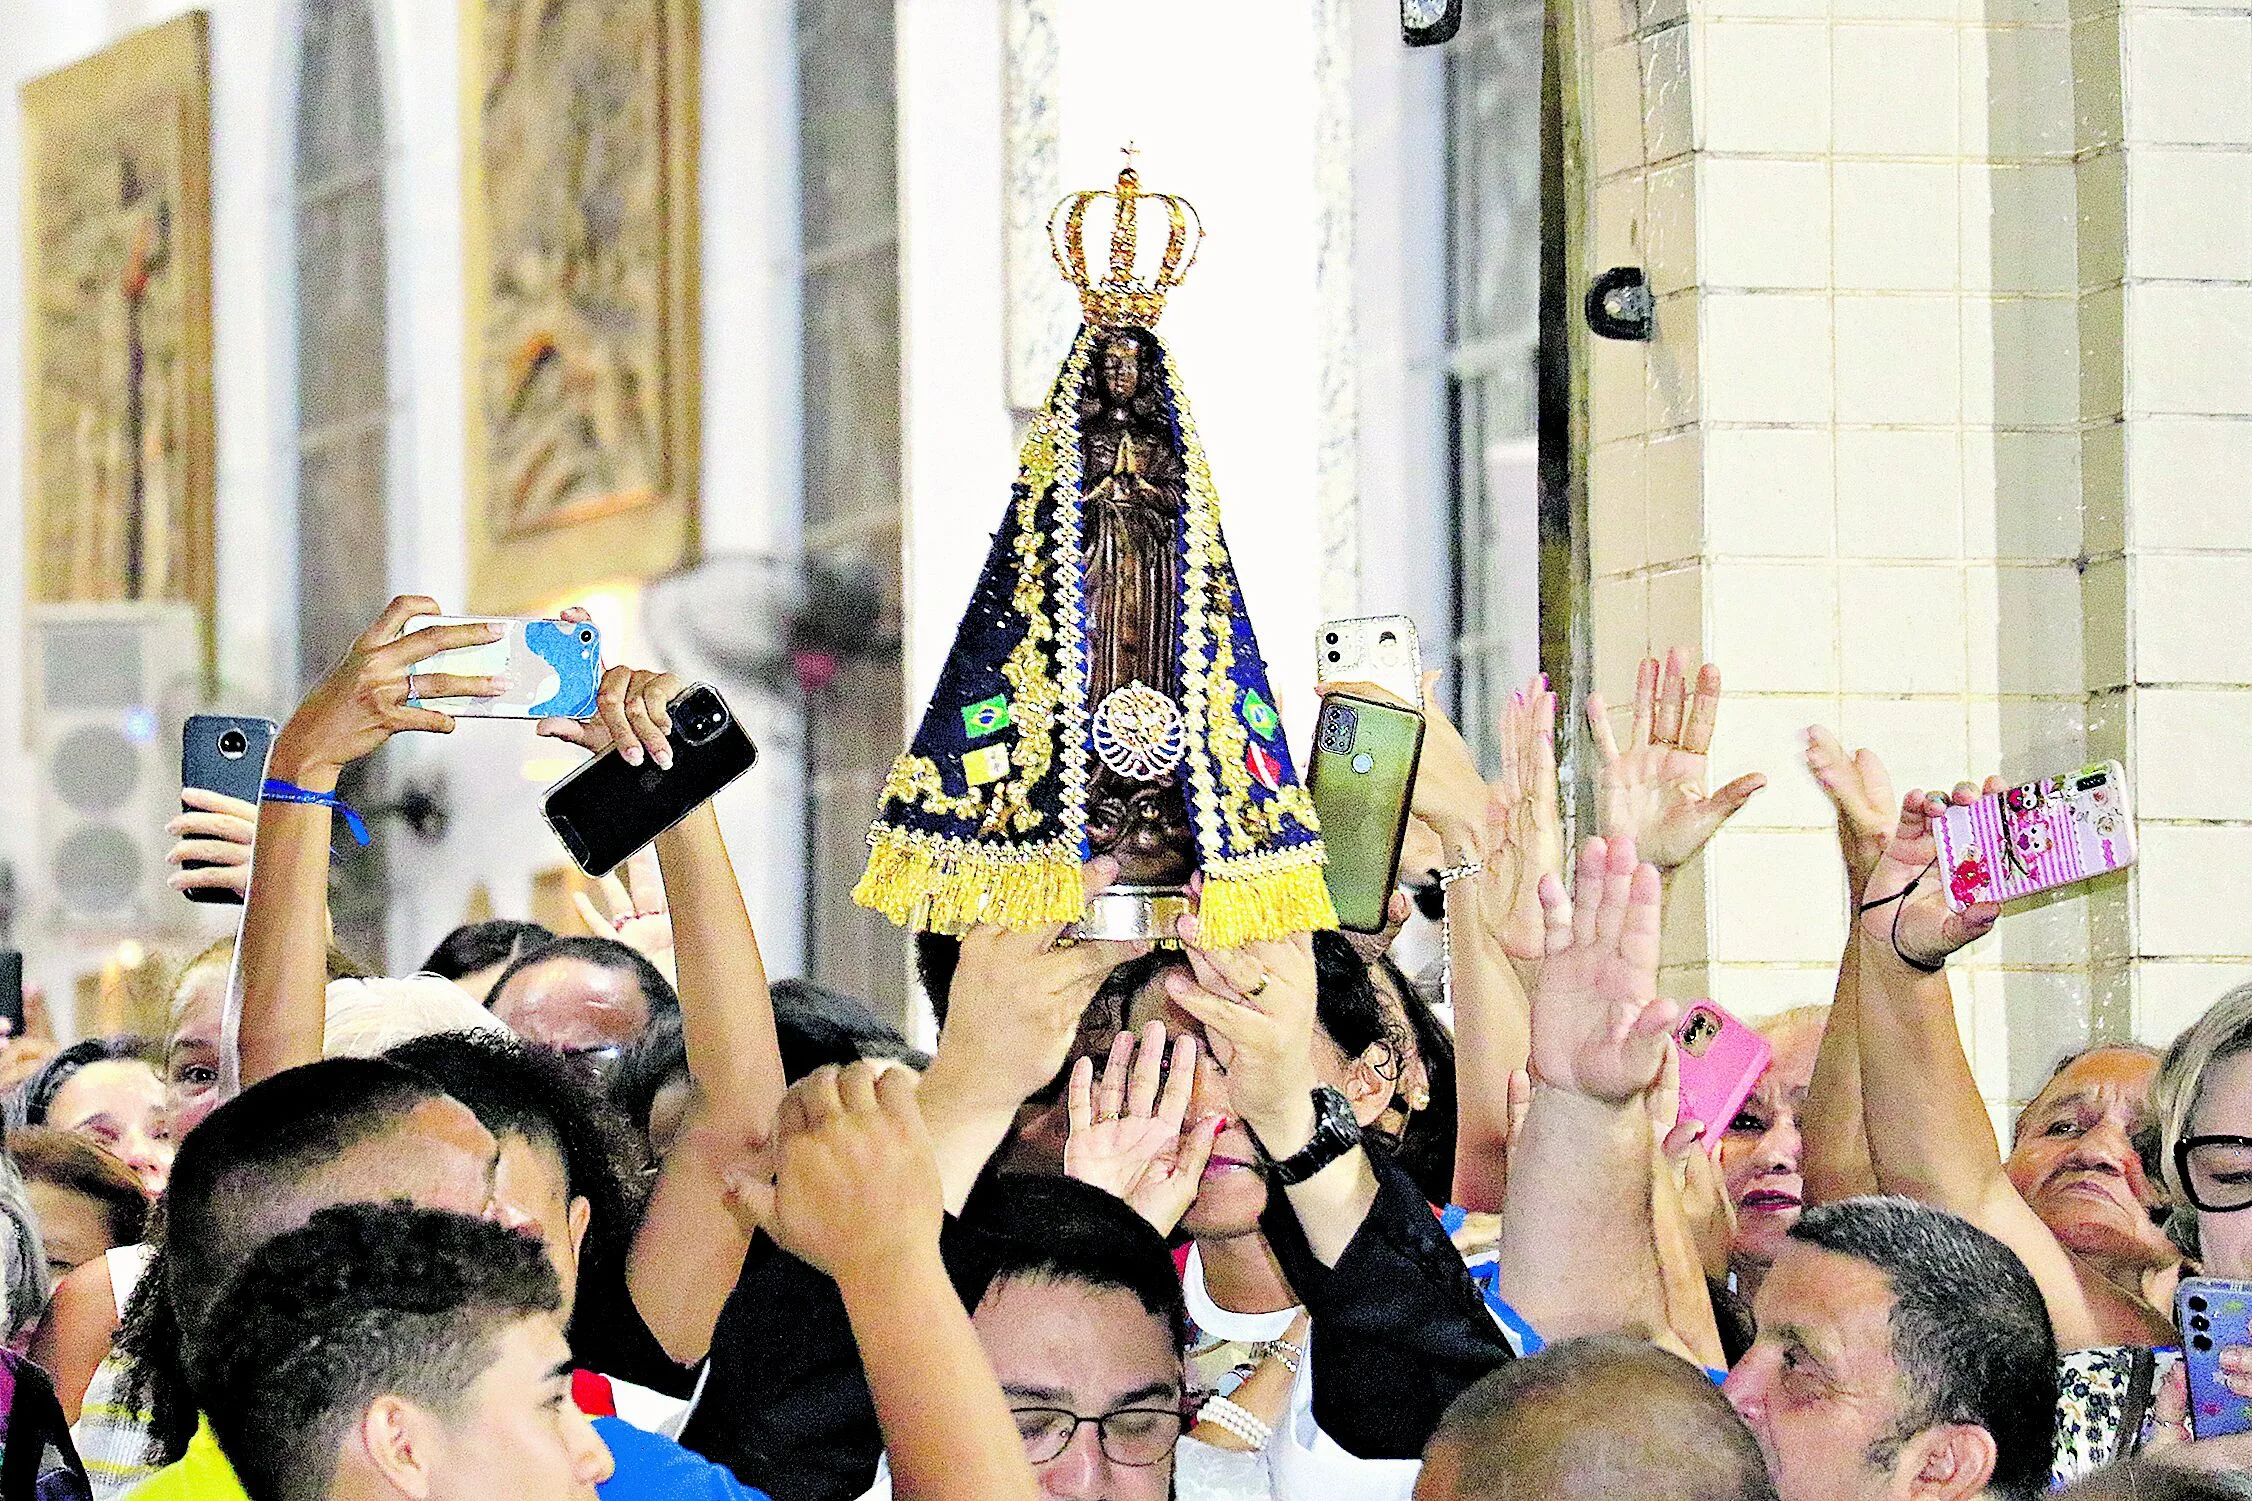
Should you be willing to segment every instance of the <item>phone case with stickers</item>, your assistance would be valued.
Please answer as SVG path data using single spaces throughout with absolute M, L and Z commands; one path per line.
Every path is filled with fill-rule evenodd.
M 2191 1423 L 2195 1437 L 2200 1440 L 2252 1431 L 2252 1402 L 2238 1396 L 2221 1383 L 2220 1357 L 2225 1349 L 2252 1345 L 2252 1282 L 2190 1277 L 2179 1284 L 2176 1294 L 2177 1323 L 2182 1333 Z
M 1725 1132 L 1772 1059 L 1772 1047 L 1758 1032 L 1707 1000 L 1691 1003 L 1673 1035 L 1679 1058 L 1679 1088 L 1677 1122 L 1698 1121 L 1706 1127 L 1705 1140 L 1716 1141 Z
M 2133 864 L 2136 856 L 2134 825 L 2123 768 L 2116 760 L 2085 766 L 2076 772 L 2022 785 L 1947 811 L 1935 831 L 1949 906 L 1958 912 L 1978 902 L 2006 902 L 2083 881 Z
M 458 717 L 537 719 L 551 717 L 585 719 L 594 715 L 602 668 L 600 632 L 593 624 L 559 620 L 468 617 L 424 617 L 409 623 L 409 632 L 442 625 L 494 624 L 506 630 L 501 641 L 440 652 L 414 665 L 415 674 L 441 673 L 505 678 L 507 687 L 501 695 L 490 698 L 415 698 L 414 704 Z
M 1411 708 L 1422 710 L 1422 667 L 1418 634 L 1412 618 L 1405 615 L 1330 620 L 1318 627 L 1315 637 L 1317 682 L 1366 682 L 1385 689 Z

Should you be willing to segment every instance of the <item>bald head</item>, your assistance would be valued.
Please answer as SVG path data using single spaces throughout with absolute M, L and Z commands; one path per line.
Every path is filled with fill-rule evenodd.
M 1658 1501 L 1775 1501 L 1756 1442 L 1710 1379 L 1696 1367 L 1641 1341 L 1608 1336 L 1568 1341 L 1499 1368 L 1454 1401 L 1428 1444 L 1414 1501 L 1608 1501 L 1624 1495 Z

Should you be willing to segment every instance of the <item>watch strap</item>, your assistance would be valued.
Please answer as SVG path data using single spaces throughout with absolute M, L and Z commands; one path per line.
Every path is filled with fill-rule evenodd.
M 1361 1130 L 1344 1095 L 1331 1085 L 1317 1086 L 1312 1093 L 1316 1121 L 1313 1135 L 1307 1144 L 1285 1159 L 1274 1159 L 1254 1132 L 1249 1133 L 1270 1181 L 1286 1187 L 1305 1181 L 1351 1151 L 1361 1140 Z

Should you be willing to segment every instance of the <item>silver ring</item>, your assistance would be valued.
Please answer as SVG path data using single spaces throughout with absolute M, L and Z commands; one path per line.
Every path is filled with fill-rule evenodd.
M 405 680 L 406 698 L 410 703 L 417 699 L 414 682 L 415 672 L 409 671 Z

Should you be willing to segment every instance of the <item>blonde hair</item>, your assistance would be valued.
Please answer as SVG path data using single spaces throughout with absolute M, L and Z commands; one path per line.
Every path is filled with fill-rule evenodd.
M 1811 1026 L 1818 1032 L 1825 1031 L 1832 1008 L 1829 1002 L 1797 1006 L 1766 1017 L 1753 1024 L 1753 1029 L 1772 1044 L 1779 1037 L 1802 1026 Z
M 323 1057 L 375 1057 L 408 1040 L 440 1033 L 483 1032 L 511 1036 L 509 1029 L 453 982 L 434 975 L 422 974 L 404 978 L 338 979 L 327 984 Z
M 2165 1224 L 2169 1236 L 2186 1255 L 2198 1256 L 2198 1211 L 2191 1205 L 2176 1162 L 2176 1147 L 2187 1137 L 2209 1073 L 2217 1065 L 2252 1050 L 2252 982 L 2228 990 L 2199 1019 L 2177 1037 L 2166 1052 L 2150 1094 L 2150 1113 L 2158 1128 L 2158 1169 L 2175 1205 Z

